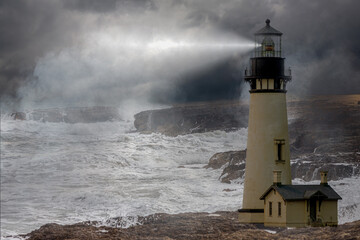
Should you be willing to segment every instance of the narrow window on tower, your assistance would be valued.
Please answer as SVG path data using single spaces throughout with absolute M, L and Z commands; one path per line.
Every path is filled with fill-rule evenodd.
M 282 153 L 281 155 L 282 149 L 282 145 L 281 144 L 277 144 L 277 155 L 278 161 L 281 161 L 282 159 Z
M 278 216 L 281 216 L 281 202 L 278 202 Z
M 274 141 L 275 159 L 276 161 L 281 162 L 285 162 L 284 151 L 285 140 L 283 139 L 275 139 Z
M 269 202 L 269 216 L 272 216 L 272 202 Z
M 267 79 L 262 79 L 262 85 L 261 83 L 262 89 L 267 89 L 268 88 L 267 83 L 268 82 Z

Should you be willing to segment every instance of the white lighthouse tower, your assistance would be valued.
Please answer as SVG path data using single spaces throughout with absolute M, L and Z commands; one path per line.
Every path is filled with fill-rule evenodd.
M 284 60 L 281 49 L 281 39 L 282 33 L 270 26 L 270 20 L 266 19 L 266 26 L 255 33 L 255 46 L 254 55 L 251 59 L 251 66 L 250 71 L 245 70 L 245 81 L 250 84 L 250 99 L 248 133 L 246 164 L 244 189 L 242 209 L 239 209 L 239 221 L 249 223 L 264 223 L 264 201 L 259 199 L 273 182 L 273 171 L 281 171 L 281 182 L 284 184 L 291 184 L 290 156 L 286 102 L 286 83 L 291 80 L 291 76 L 286 76 L 284 72 Z

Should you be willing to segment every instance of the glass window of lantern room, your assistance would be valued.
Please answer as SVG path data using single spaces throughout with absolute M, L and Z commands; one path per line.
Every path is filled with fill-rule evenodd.
M 260 89 L 268 89 L 268 80 L 266 79 L 262 79 L 262 83 L 261 84 L 262 88 Z
M 269 79 L 269 89 L 274 89 L 274 79 Z
M 262 57 L 274 57 L 275 53 L 275 44 L 273 40 L 270 36 L 265 36 L 261 44 L 262 52 Z

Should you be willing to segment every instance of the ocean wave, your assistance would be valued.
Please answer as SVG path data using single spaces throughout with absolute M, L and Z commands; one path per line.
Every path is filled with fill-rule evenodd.
M 202 168 L 214 153 L 228 150 L 245 149 L 247 129 L 241 129 L 235 132 L 218 131 L 171 137 L 155 133 L 149 134 L 141 134 L 134 131 L 133 122 L 125 121 L 90 123 L 77 123 L 29 121 L 14 120 L 4 117 L 1 124 L 1 165 L 2 169 L 1 180 L 2 184 L 1 215 L 2 234 L 28 232 L 49 222 L 65 224 L 91 220 L 105 221 L 120 216 L 128 217 L 149 215 L 158 212 L 175 213 L 187 211 L 199 211 L 236 210 L 241 202 L 242 186 L 232 193 L 222 192 L 228 185 L 218 182 L 219 170 L 211 170 Z

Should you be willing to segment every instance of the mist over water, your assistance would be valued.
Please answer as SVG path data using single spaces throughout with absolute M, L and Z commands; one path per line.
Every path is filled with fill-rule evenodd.
M 21 98 L 21 109 L 52 107 L 85 106 L 94 106 L 105 105 L 118 106 L 124 100 L 147 102 L 154 100 L 158 94 L 171 95 L 180 91 L 177 87 L 200 71 L 204 72 L 209 71 L 216 65 L 230 59 L 241 59 L 241 55 L 248 53 L 254 46 L 253 42 L 240 37 L 234 33 L 220 31 L 216 29 L 206 29 L 194 32 L 190 31 L 159 32 L 156 27 L 152 27 L 150 33 L 135 25 L 134 29 L 113 28 L 91 32 L 84 35 L 80 45 L 63 49 L 57 52 L 50 52 L 38 60 L 31 81 L 18 90 L 18 94 Z M 228 80 L 220 78 L 215 80 L 220 85 Z M 240 64 L 234 68 L 241 68 Z
M 229 134 L 221 131 L 170 138 L 159 134 L 142 135 L 134 132 L 133 114 L 146 109 L 163 108 L 156 102 L 158 95 L 163 99 L 179 92 L 178 86 L 187 81 L 192 85 L 190 76 L 199 72 L 205 72 L 230 59 L 235 65 L 234 69 L 242 69 L 236 61 L 253 48 L 253 42 L 239 36 L 236 32 L 220 30 L 219 26 L 203 25 L 193 26 L 184 20 L 189 13 L 187 8 L 172 13 L 166 3 L 156 11 L 133 12 L 129 15 L 115 12 L 108 16 L 97 17 L 90 11 L 75 16 L 86 20 L 89 29 L 80 28 L 74 42 L 45 52 L 37 58 L 33 72 L 29 74 L 28 79 L 16 92 L 21 101 L 16 110 L 24 111 L 30 120 L 24 121 L 15 121 L 7 114 L 1 116 L 1 235 L 27 233 L 49 222 L 66 224 L 89 220 L 106 222 L 113 217 L 125 216 L 136 217 L 160 212 L 173 213 L 196 211 L 236 210 L 241 202 L 242 187 L 223 184 L 218 179 L 221 170 L 211 170 L 202 168 L 214 153 L 245 148 L 246 128 Z M 31 120 L 31 114 L 31 110 L 58 107 L 85 107 L 90 106 L 118 106 L 122 121 L 94 123 L 53 123 Z M 3 104 L 1 110 L 9 112 L 14 110 L 13 106 L 7 107 Z M 219 85 L 226 82 L 221 78 L 215 80 Z

